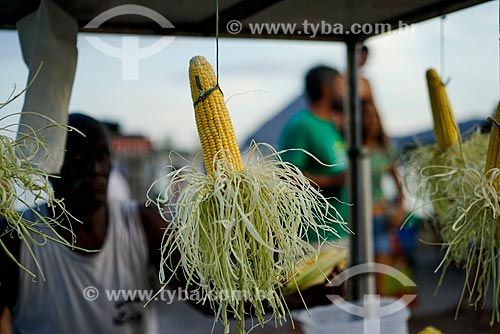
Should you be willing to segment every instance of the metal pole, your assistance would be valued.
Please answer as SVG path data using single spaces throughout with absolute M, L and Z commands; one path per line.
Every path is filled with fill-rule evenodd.
M 357 235 L 361 263 L 372 263 L 375 261 L 374 254 L 373 223 L 372 200 L 371 167 L 371 161 L 369 156 L 363 152 L 363 154 L 360 158 L 360 168 L 363 176 L 362 180 L 363 182 L 362 187 L 363 191 L 360 195 L 363 199 L 362 213 L 360 217 L 361 224 L 358 226 L 359 230 L 355 231 Z M 369 273 L 360 278 L 359 294 L 365 298 L 368 296 L 374 296 L 376 293 L 376 288 L 375 273 Z
M 347 98 L 347 119 L 346 138 L 348 143 L 349 163 L 349 176 L 348 180 L 349 198 L 349 202 L 354 204 L 350 209 L 349 219 L 351 223 L 352 230 L 357 233 L 361 216 L 358 207 L 359 203 L 358 192 L 360 177 L 362 177 L 359 172 L 358 152 L 361 145 L 361 132 L 358 128 L 361 118 L 360 112 L 357 112 L 359 102 L 357 98 L 357 68 L 356 41 L 347 41 L 347 84 L 346 88 Z M 351 266 L 360 265 L 359 239 L 356 233 L 351 239 Z M 354 300 L 360 299 L 359 288 L 359 277 L 353 277 L 351 283 L 351 293 Z
M 353 230 L 355 234 L 351 239 L 351 266 L 373 261 L 373 250 L 371 222 L 371 191 L 368 183 L 370 179 L 369 177 L 369 165 L 364 158 L 362 142 L 362 112 L 357 90 L 357 54 L 356 50 L 357 40 L 350 40 L 346 42 L 347 46 L 347 124 L 346 132 L 349 149 L 349 176 L 348 180 L 349 192 L 349 203 L 353 204 L 350 209 L 350 214 L 349 219 Z M 374 294 L 374 289 L 373 278 L 362 278 L 358 276 L 352 278 L 351 287 L 351 295 L 354 300 L 359 300 L 363 294 Z

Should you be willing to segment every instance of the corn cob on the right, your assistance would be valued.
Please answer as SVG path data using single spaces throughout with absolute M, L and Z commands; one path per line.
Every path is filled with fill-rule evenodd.
M 297 286 L 299 290 L 304 290 L 315 285 L 321 284 L 326 281 L 326 277 L 332 273 L 335 268 L 340 271 L 344 269 L 346 265 L 347 250 L 341 249 L 329 249 L 320 252 L 316 262 L 313 258 L 309 259 L 300 265 L 300 266 L 295 277 L 290 280 L 283 288 L 283 294 L 289 294 L 297 292 Z
M 483 300 L 490 288 L 493 292 L 493 308 L 491 321 L 500 322 L 500 306 L 497 302 L 500 297 L 500 280 L 491 280 L 498 272 L 497 254 L 500 250 L 500 207 L 498 200 L 500 192 L 500 106 L 493 120 L 491 133 L 487 144 L 488 137 L 477 132 L 459 145 L 460 136 L 444 86 L 435 70 L 429 69 L 426 75 L 434 122 L 434 129 L 437 145 L 424 145 L 411 152 L 407 164 L 408 185 L 413 186 L 415 197 L 423 202 L 431 203 L 437 216 L 436 226 L 447 249 L 442 262 L 443 278 L 448 267 L 464 263 L 466 274 L 474 279 L 467 282 L 462 290 L 472 296 L 468 301 L 478 307 L 478 301 Z M 480 270 L 474 266 L 481 263 Z
M 491 129 L 489 137 L 488 151 L 485 166 L 485 172 L 487 172 L 493 168 L 500 168 L 500 130 L 497 125 L 493 123 L 491 126 Z M 499 103 L 496 112 L 492 119 L 498 123 L 500 123 L 500 101 Z
M 445 87 L 438 74 L 433 68 L 426 71 L 426 76 L 434 123 L 434 132 L 438 146 L 444 151 L 457 142 L 459 137 L 457 127 L 446 91 Z

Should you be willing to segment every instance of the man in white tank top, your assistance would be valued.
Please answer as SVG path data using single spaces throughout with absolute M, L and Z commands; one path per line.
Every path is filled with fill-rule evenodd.
M 101 251 L 90 253 L 71 249 L 50 241 L 41 247 L 31 247 L 45 275 L 45 282 L 39 276 L 35 281 L 0 249 L 0 315 L 6 306 L 11 310 L 13 333 L 59 334 L 74 333 L 154 333 L 158 331 L 153 308 L 143 306 L 147 300 L 123 296 L 110 296 L 110 291 L 145 291 L 152 288 L 149 283 L 150 264 L 159 264 L 159 251 L 165 222 L 154 210 L 132 203 L 107 203 L 106 198 L 108 179 L 111 165 L 108 139 L 103 127 L 95 119 L 79 114 L 72 114 L 69 119 L 69 125 L 77 128 L 84 133 L 85 137 L 73 132 L 68 133 L 65 159 L 59 178 L 53 180 L 54 191 L 58 198 L 63 198 L 67 210 L 82 223 L 69 218 L 60 222 L 65 226 L 72 226 L 76 239 L 76 246 L 84 249 Z M 9 236 L 2 236 L 2 240 L 22 265 L 36 273 L 37 269 L 25 243 Z M 71 236 L 67 230 L 58 227 L 56 231 L 67 240 L 71 240 Z M 47 215 L 53 214 L 42 206 L 41 213 Z

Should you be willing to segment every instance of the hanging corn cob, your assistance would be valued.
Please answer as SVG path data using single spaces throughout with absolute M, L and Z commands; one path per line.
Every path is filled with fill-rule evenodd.
M 500 295 L 499 268 L 497 258 L 500 248 L 500 198 L 499 193 L 500 161 L 499 130 L 500 112 L 498 108 L 492 123 L 492 130 L 489 136 L 476 134 L 464 142 L 460 142 L 448 102 L 439 79 L 433 70 L 427 73 L 435 124 L 434 128 L 438 147 L 421 147 L 412 153 L 409 162 L 412 179 L 406 181 L 418 184 L 416 194 L 417 198 L 432 204 L 438 216 L 438 228 L 446 251 L 441 265 L 443 270 L 440 285 L 447 269 L 452 264 L 463 265 L 466 273 L 462 298 L 467 294 L 470 303 L 476 305 L 482 303 L 489 287 L 493 287 L 493 306 L 492 321 L 500 321 L 498 302 Z M 441 110 L 442 114 L 435 114 L 435 110 Z M 489 144 L 485 143 L 489 137 Z
M 461 191 L 461 184 L 454 181 L 460 180 L 456 176 L 458 168 L 482 166 L 486 149 L 487 136 L 475 131 L 466 142 L 461 142 L 457 124 L 447 95 L 445 86 L 434 69 L 429 69 L 426 73 L 427 84 L 433 120 L 436 145 L 423 145 L 410 152 L 407 156 L 407 172 L 406 183 L 408 188 L 416 198 L 426 203 L 432 203 L 432 207 L 441 221 L 447 212 L 448 203 Z
M 195 109 L 195 117 L 204 159 L 206 171 L 212 175 L 217 168 L 214 164 L 218 161 L 224 161 L 235 171 L 240 171 L 243 166 L 242 160 L 232 123 L 221 91 L 217 85 L 216 79 L 213 71 L 210 65 L 205 58 L 196 57 L 191 60 L 189 73 L 191 86 L 191 93 Z
M 326 282 L 328 276 L 335 270 L 339 272 L 345 269 L 346 263 L 347 250 L 331 248 L 322 251 L 316 256 L 311 257 L 301 264 L 298 269 L 293 280 L 291 280 L 284 286 L 283 291 L 286 294 L 291 294 Z
M 433 69 L 429 69 L 426 73 L 427 82 L 434 124 L 434 132 L 439 149 L 445 150 L 448 149 L 458 141 L 459 133 L 458 135 L 457 127 L 452 110 L 451 106 L 449 102 L 445 87 L 436 71 Z
M 425 328 L 417 333 L 418 334 L 443 334 L 443 332 L 437 329 L 432 326 L 429 326 Z
M 500 196 L 498 184 L 500 176 L 499 134 L 500 102 L 492 122 L 492 126 L 490 135 L 486 160 L 482 166 L 459 169 L 458 174 L 464 190 L 458 195 L 448 208 L 449 212 L 444 218 L 449 229 L 448 234 L 449 243 L 444 262 L 445 268 L 451 264 L 465 261 L 464 268 L 466 272 L 467 280 L 463 295 L 469 293 L 468 301 L 477 306 L 484 307 L 484 300 L 490 287 L 493 293 L 492 298 L 493 309 L 491 323 L 500 321 L 500 316 L 498 302 L 500 295 L 500 288 L 498 256 L 500 249 Z
M 166 285 L 172 277 L 166 277 L 163 268 L 170 265 L 168 260 L 175 250 L 181 254 L 180 265 L 188 283 L 201 288 L 202 300 L 210 302 L 215 311 L 215 321 L 221 320 L 225 327 L 225 333 L 229 333 L 229 321 L 228 312 L 234 313 L 237 321 L 237 333 L 244 333 L 244 302 L 249 304 L 260 324 L 264 324 L 264 300 L 280 324 L 286 317 L 288 311 L 280 287 L 296 273 L 298 264 L 318 251 L 303 238 L 308 229 L 337 232 L 326 224 L 338 222 L 340 228 L 346 228 L 341 216 L 332 216 L 329 202 L 314 188 L 296 167 L 281 160 L 278 153 L 268 145 L 254 145 L 249 149 L 247 162 L 243 164 L 230 118 L 213 70 L 205 58 L 198 56 L 190 60 L 189 74 L 196 121 L 205 163 L 206 174 L 189 165 L 168 174 L 169 183 L 160 196 L 148 200 L 156 203 L 160 211 L 169 222 L 163 242 L 160 281 Z M 265 156 L 261 151 L 261 147 L 272 152 Z M 315 220 L 322 221 L 326 225 L 318 224 Z M 222 293 L 228 298 L 219 298 Z
M 74 240 L 65 240 L 55 231 L 55 227 L 60 224 L 58 220 L 40 215 L 38 211 L 38 206 L 41 201 L 46 202 L 50 210 L 57 208 L 64 215 L 68 214 L 64 207 L 63 201 L 55 198 L 49 180 L 49 175 L 38 166 L 43 162 L 43 157 L 38 157 L 35 162 L 33 158 L 44 145 L 43 139 L 38 137 L 37 133 L 52 127 L 59 127 L 69 131 L 77 130 L 67 126 L 59 124 L 40 114 L 30 112 L 33 116 L 44 118 L 50 124 L 44 129 L 33 129 L 27 134 L 20 133 L 18 139 L 14 140 L 8 135 L 16 133 L 17 123 L 10 124 L 6 126 L 0 126 L 0 220 L 4 220 L 7 224 L 0 224 L 0 251 L 5 253 L 24 270 L 34 278 L 38 276 L 35 272 L 31 271 L 23 266 L 7 247 L 4 241 L 6 238 L 15 237 L 24 242 L 31 255 L 31 247 L 41 247 L 49 240 L 68 246 L 74 247 Z M 16 203 L 26 211 L 32 211 L 38 218 L 38 222 L 31 222 L 24 219 L 22 213 L 15 207 Z M 4 103 L 0 103 L 0 110 L 23 94 L 24 90 Z M 33 257 L 34 262 L 41 279 L 45 279 L 43 271 L 35 257 Z M 9 123 L 7 119 L 21 115 L 19 114 L 10 114 L 0 118 L 0 123 Z M 22 152 L 32 152 L 29 156 Z M 23 150 L 23 148 L 29 147 L 29 150 Z
M 500 130 L 499 126 L 500 122 L 500 111 L 498 107 L 493 119 L 490 120 L 492 124 L 490 133 L 489 138 L 487 156 L 485 166 L 485 173 L 489 173 L 487 172 L 494 169 L 500 168 Z

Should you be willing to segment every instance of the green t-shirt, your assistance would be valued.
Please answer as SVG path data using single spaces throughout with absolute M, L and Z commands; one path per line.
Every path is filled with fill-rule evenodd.
M 294 150 L 286 152 L 282 155 L 283 160 L 291 163 L 298 167 L 302 172 L 310 174 L 333 176 L 337 175 L 347 170 L 348 164 L 348 157 L 345 142 L 340 132 L 332 122 L 318 117 L 308 110 L 303 110 L 294 115 L 285 126 L 281 134 L 279 142 L 280 149 L 301 149 L 305 150 L 320 160 L 323 164 L 319 163 L 313 158 L 307 154 L 299 150 Z M 331 199 L 329 200 L 333 207 L 338 211 L 345 221 L 348 221 L 348 214 L 349 208 L 347 204 L 347 190 L 345 186 L 334 189 L 323 189 L 322 192 L 325 197 L 334 197 L 339 200 Z M 343 239 L 348 233 L 338 225 L 332 227 L 334 227 Z M 318 238 L 314 231 L 309 231 L 308 236 L 310 241 L 317 241 Z M 326 234 L 322 235 L 328 240 L 334 240 L 339 239 L 334 234 Z
M 371 170 L 372 192 L 372 201 L 374 205 L 379 204 L 384 204 L 386 200 L 383 190 L 382 183 L 383 176 L 391 172 L 392 167 L 395 159 L 393 152 L 390 150 L 377 150 L 370 153 Z

